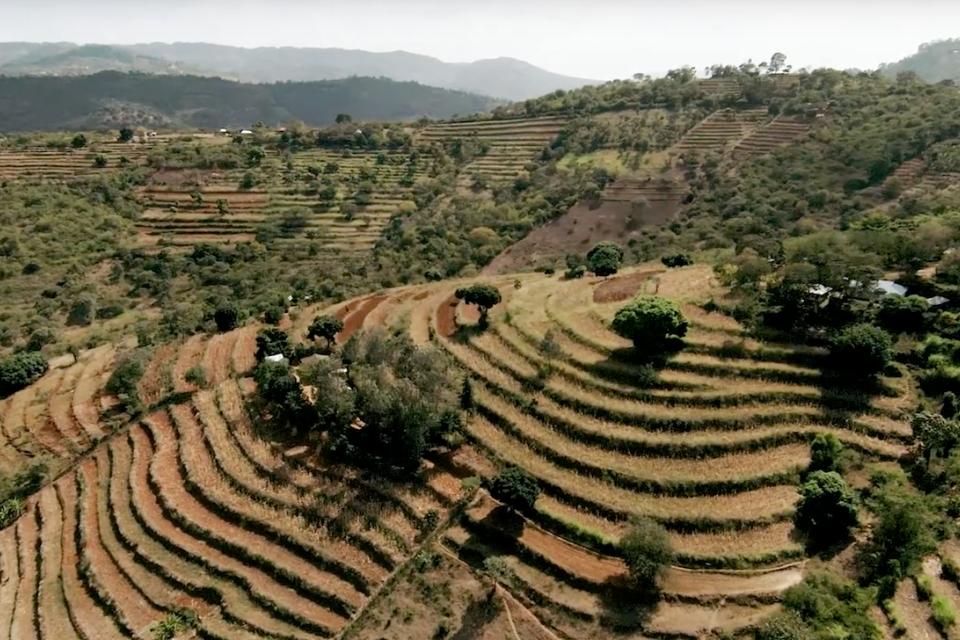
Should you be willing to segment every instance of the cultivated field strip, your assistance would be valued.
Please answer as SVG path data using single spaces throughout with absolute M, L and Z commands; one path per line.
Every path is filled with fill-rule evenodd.
M 681 140 L 672 148 L 675 152 L 683 154 L 701 154 L 711 152 L 719 152 L 737 143 L 757 129 L 767 117 L 767 109 L 753 109 L 738 111 L 727 109 L 713 113 L 685 134 Z
M 442 143 L 460 139 L 472 139 L 488 145 L 486 152 L 464 167 L 461 173 L 460 186 L 469 187 L 479 180 L 484 180 L 494 184 L 508 183 L 524 173 L 529 163 L 535 160 L 538 155 L 560 132 L 566 124 L 566 119 L 558 116 L 507 120 L 484 120 L 428 124 L 417 136 L 421 144 Z
M 784 116 L 777 116 L 773 120 L 753 131 L 739 142 L 734 148 L 733 153 L 735 158 L 749 158 L 769 153 L 779 147 L 791 144 L 803 138 L 808 134 L 810 127 L 807 123 L 795 118 Z
M 107 435 L 107 430 L 100 419 L 100 404 L 105 384 L 114 363 L 115 352 L 112 346 L 105 345 L 81 353 L 78 360 L 68 365 L 52 368 L 34 384 L 14 394 L 0 402 L 0 458 L 14 464 L 39 456 L 49 458 L 56 469 L 72 460 Z
M 413 182 L 427 174 L 432 159 L 429 149 L 419 149 L 414 152 L 353 150 L 345 151 L 316 148 L 296 152 L 282 158 L 270 155 L 258 170 L 262 177 L 253 189 L 239 188 L 244 176 L 244 170 L 232 170 L 200 178 L 191 188 L 159 182 L 149 184 L 138 191 L 144 212 L 137 220 L 141 241 L 149 245 L 188 248 L 198 243 L 229 244 L 266 239 L 286 249 L 316 242 L 327 249 L 348 253 L 368 250 L 379 238 L 392 216 L 414 208 Z M 320 181 L 331 181 L 336 184 L 336 193 L 332 198 L 318 193 Z
M 87 148 L 76 150 L 67 150 L 36 148 L 14 149 L 5 148 L 0 150 L 0 180 L 15 180 L 25 182 L 37 182 L 66 181 L 96 177 L 129 166 L 142 166 L 146 164 L 147 157 L 153 148 L 153 144 L 128 143 L 94 143 Z M 96 167 L 95 160 L 100 155 L 108 161 L 105 167 Z

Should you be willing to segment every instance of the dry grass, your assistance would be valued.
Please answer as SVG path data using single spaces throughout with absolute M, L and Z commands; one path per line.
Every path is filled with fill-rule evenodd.
M 486 448 L 497 453 L 505 462 L 522 466 L 535 476 L 571 495 L 597 505 L 604 505 L 626 515 L 645 515 L 657 518 L 676 518 L 683 519 L 693 517 L 724 521 L 749 521 L 779 516 L 791 511 L 797 496 L 794 486 L 780 486 L 755 490 L 726 496 L 692 497 L 678 497 L 648 496 L 625 490 L 600 480 L 576 474 L 545 461 L 529 448 L 511 438 L 482 418 L 475 417 L 468 423 L 468 432 Z

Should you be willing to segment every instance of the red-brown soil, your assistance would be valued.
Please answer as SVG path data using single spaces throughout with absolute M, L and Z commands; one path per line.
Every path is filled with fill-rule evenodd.
M 593 302 L 600 303 L 619 302 L 630 298 L 636 295 L 645 282 L 653 276 L 663 273 L 663 269 L 632 273 L 628 275 L 619 276 L 605 280 L 596 286 L 593 293 Z

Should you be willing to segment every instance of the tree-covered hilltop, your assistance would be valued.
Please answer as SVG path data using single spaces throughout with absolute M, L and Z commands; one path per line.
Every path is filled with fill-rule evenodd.
M 494 103 L 491 99 L 473 94 L 430 87 L 411 82 L 396 82 L 381 78 L 353 78 L 315 82 L 253 85 L 196 76 L 157 76 L 138 73 L 103 72 L 89 76 L 67 77 L 0 77 L 0 125 L 6 131 L 59 130 L 73 128 L 97 128 L 103 125 L 103 119 L 115 112 L 119 121 L 127 125 L 142 124 L 136 118 L 139 112 L 151 113 L 155 119 L 142 125 L 151 126 L 157 116 L 171 128 L 196 128 L 245 127 L 256 121 L 275 123 L 298 120 L 317 126 L 333 123 L 338 113 L 350 113 L 365 120 L 411 120 L 423 117 L 441 118 L 487 110 Z
M 960 81 L 960 39 L 947 39 L 922 44 L 917 52 L 897 62 L 882 65 L 880 71 L 891 78 L 900 73 L 914 73 L 921 79 L 928 82 L 938 82 L 946 80 Z

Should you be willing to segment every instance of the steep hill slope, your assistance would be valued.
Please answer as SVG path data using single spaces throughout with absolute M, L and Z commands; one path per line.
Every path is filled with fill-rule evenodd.
M 916 53 L 897 62 L 881 65 L 880 70 L 883 74 L 891 78 L 902 72 L 912 72 L 922 79 L 929 82 L 938 82 L 944 80 L 960 81 L 960 39 L 948 39 L 922 44 Z

